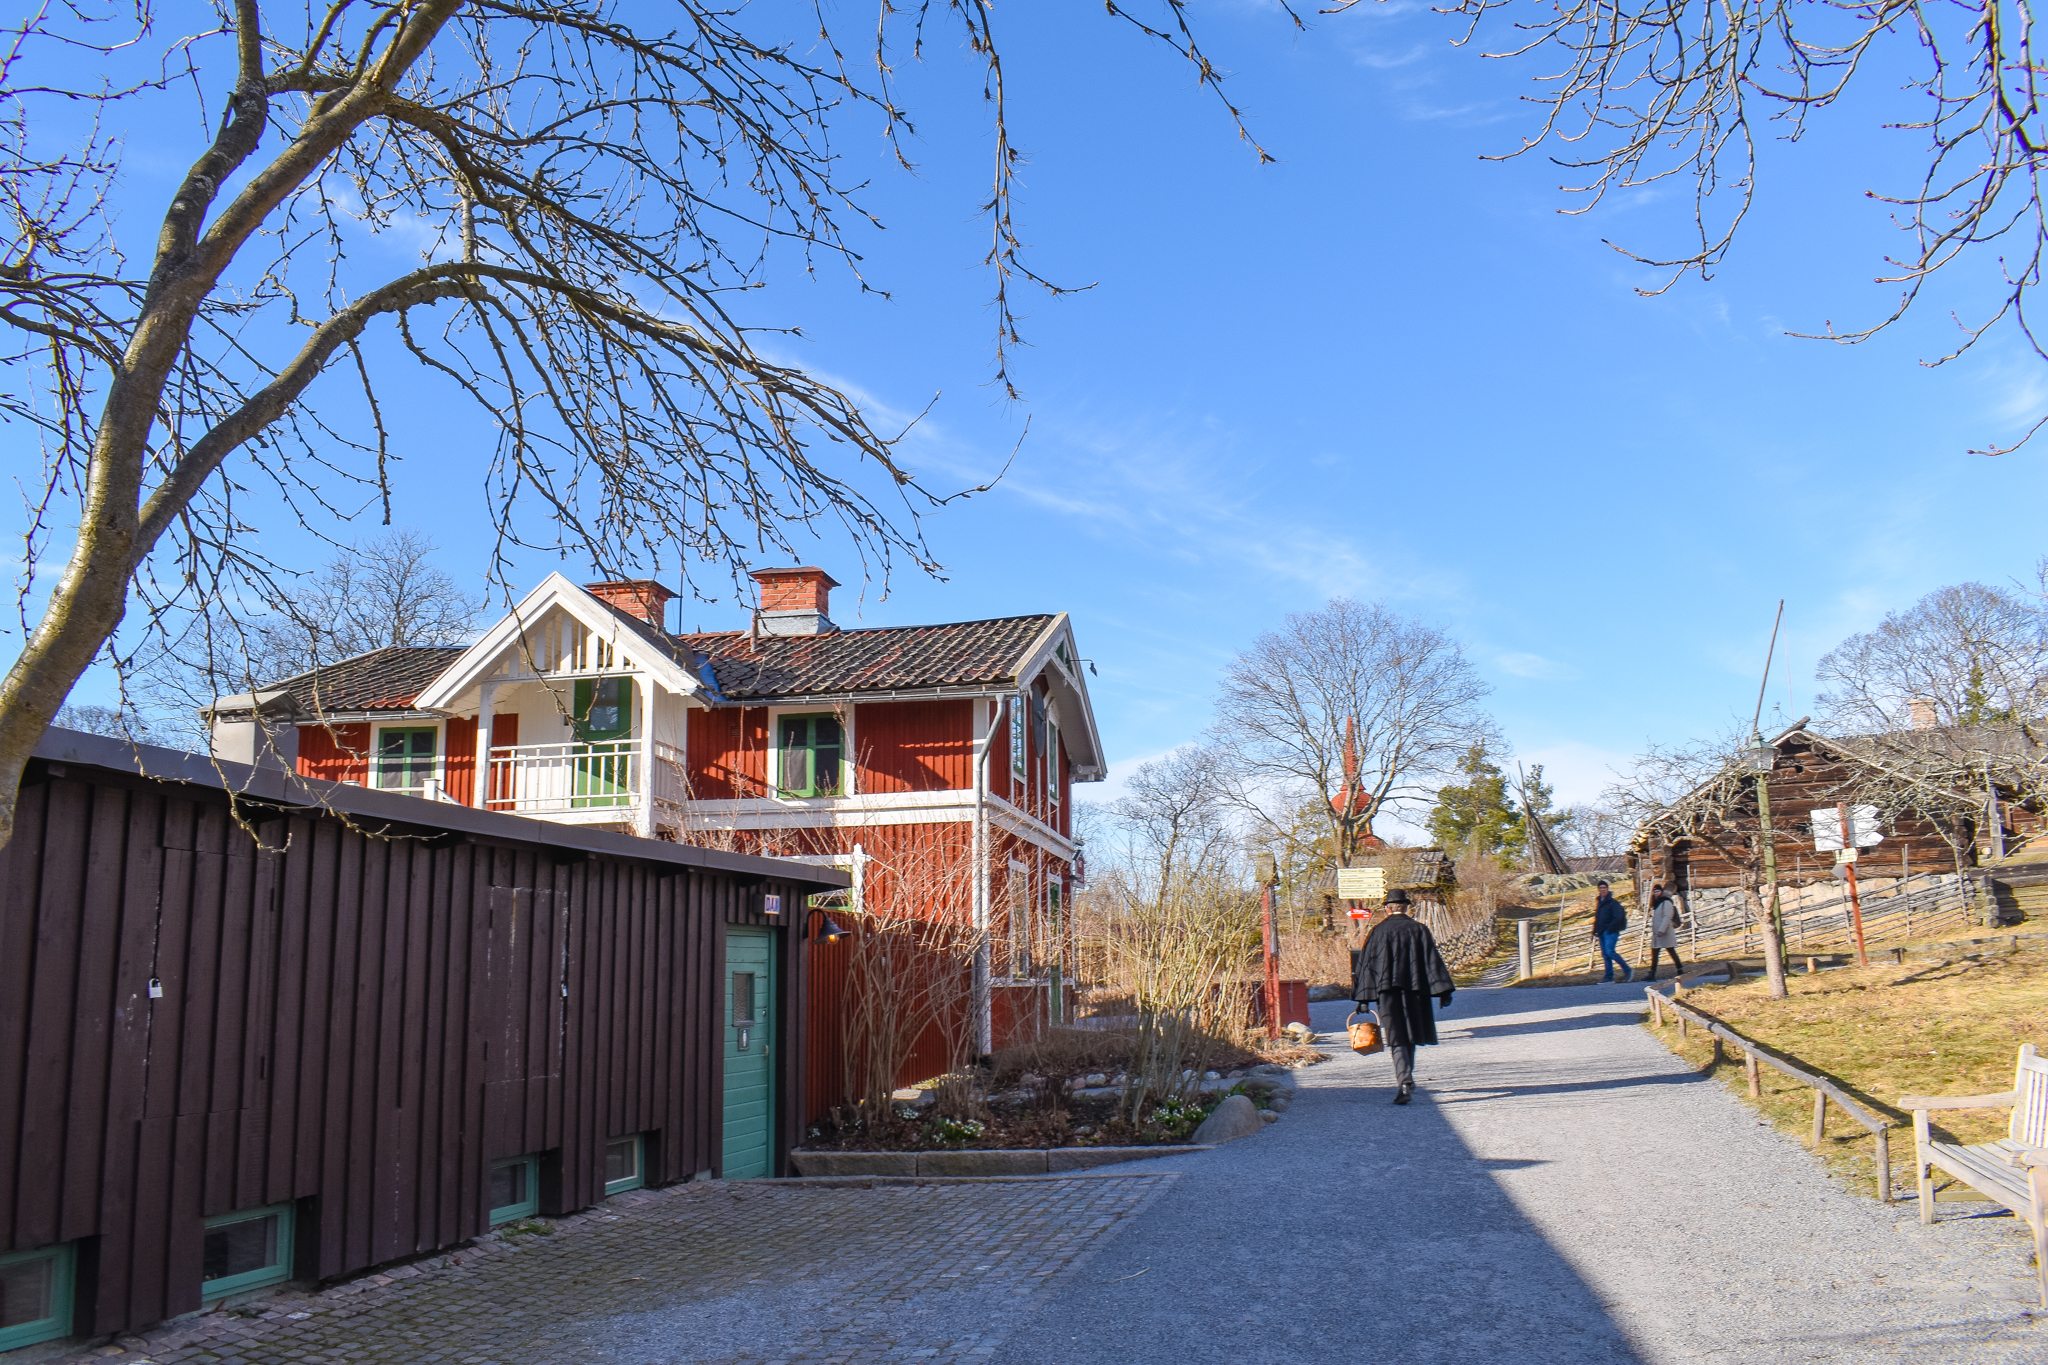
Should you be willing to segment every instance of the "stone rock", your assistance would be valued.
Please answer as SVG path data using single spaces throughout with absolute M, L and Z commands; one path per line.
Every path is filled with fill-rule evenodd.
M 1255 1074 L 1266 1075 L 1277 1075 L 1284 1074 L 1288 1069 L 1276 1063 L 1264 1063 L 1254 1068 Z
M 1282 1088 L 1283 1082 L 1277 1078 L 1254 1075 L 1242 1082 L 1245 1093 L 1255 1095 L 1268 1095 Z
M 1224 1099 L 1196 1130 L 1191 1139 L 1196 1145 L 1215 1145 L 1239 1139 L 1260 1131 L 1263 1124 L 1260 1111 L 1248 1097 L 1234 1094 Z
M 1234 1069 L 1227 1073 L 1228 1079 L 1236 1079 L 1244 1077 L 1247 1073 L 1242 1069 Z
M 1203 1080 L 1208 1081 L 1221 1079 L 1220 1073 L 1213 1070 L 1208 1070 L 1203 1073 Z
M 796 1150 L 790 1153 L 791 1162 L 803 1176 L 913 1176 L 917 1174 L 918 1155 L 914 1153 L 868 1152 L 820 1152 Z
M 1269 1101 L 1269 1108 L 1275 1112 L 1284 1112 L 1291 1103 L 1291 1092 L 1283 1089 L 1274 1093 Z
M 1019 1088 L 1025 1090 L 1035 1089 L 1044 1083 L 1044 1078 L 1034 1073 L 1027 1072 L 1019 1077 Z
M 931 1090 L 910 1087 L 894 1090 L 891 1097 L 894 1103 L 911 1105 L 920 1109 L 935 1102 L 936 1092 Z
M 1276 1122 L 1280 1116 L 1279 1111 L 1270 1109 L 1263 1111 L 1259 1111 L 1259 1117 L 1262 1124 Z
M 1132 1147 L 1060 1148 L 1047 1150 L 1047 1170 L 1052 1173 L 1086 1169 L 1109 1164 L 1191 1153 L 1206 1149 L 1193 1145 L 1160 1145 Z
M 1109 1078 L 1103 1073 L 1090 1073 L 1084 1078 L 1084 1082 L 1087 1087 L 1101 1087 L 1109 1084 Z
M 917 1174 L 921 1176 L 992 1176 L 1045 1174 L 1047 1170 L 1047 1152 L 1043 1149 L 1031 1149 L 940 1152 L 916 1153 Z
M 1112 1085 L 1099 1085 L 1086 1087 L 1072 1092 L 1074 1098 L 1097 1099 L 1113 1099 L 1119 1096 L 1122 1092 L 1120 1087 Z

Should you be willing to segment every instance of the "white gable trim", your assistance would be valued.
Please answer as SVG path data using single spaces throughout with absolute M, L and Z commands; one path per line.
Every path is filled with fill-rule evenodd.
M 518 641 L 523 631 L 532 629 L 553 609 L 559 608 L 588 629 L 608 640 L 634 660 L 633 673 L 649 676 L 670 692 L 690 697 L 706 690 L 697 675 L 619 620 L 613 610 L 558 572 L 552 572 L 504 617 L 444 670 L 419 696 L 414 704 L 421 709 L 452 711 L 456 699 L 471 688 L 491 678 L 493 667 Z
M 1106 778 L 1107 769 L 1091 700 L 1088 693 L 1068 613 L 1061 612 L 1027 653 L 1017 676 L 1020 687 L 1025 688 L 1042 672 L 1050 672 L 1053 679 L 1052 695 L 1065 691 L 1079 704 L 1073 708 L 1061 706 L 1061 728 L 1071 751 L 1073 738 L 1085 738 L 1087 754 L 1074 759 L 1073 778 L 1078 781 L 1100 781 Z M 1069 655 L 1076 661 L 1071 669 L 1059 660 L 1057 649 L 1062 640 L 1066 642 Z M 1081 736 L 1071 734 L 1072 721 L 1067 717 L 1070 709 L 1079 712 Z

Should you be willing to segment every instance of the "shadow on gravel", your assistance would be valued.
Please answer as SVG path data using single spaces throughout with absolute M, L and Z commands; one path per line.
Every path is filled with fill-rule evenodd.
M 1518 1173 L 1545 1163 L 1507 1152 L 1472 1151 L 1430 1095 L 1428 1076 L 1451 1048 L 1431 1048 L 1417 1061 L 1425 1085 L 1410 1106 L 1392 1106 L 1387 1060 L 1339 1055 L 1278 1125 L 1201 1155 L 1162 1159 L 1182 1175 L 1079 1275 L 1060 1277 L 1046 1306 L 997 1350 L 991 1365 L 1124 1365 L 1135 1359 L 1185 1365 L 1316 1365 L 1354 1361 L 1394 1365 L 1631 1365 L 1642 1360 L 1568 1259 L 1519 1208 L 1508 1183 L 1546 1177 Z
M 1649 1086 L 1684 1086 L 1711 1079 L 1710 1073 L 1702 1071 L 1613 1077 L 1585 1081 L 1524 1085 L 1490 1085 L 1461 1088 L 1436 1099 L 1436 1103 L 1467 1103 L 1514 1096 L 1531 1096 L 1593 1092 Z

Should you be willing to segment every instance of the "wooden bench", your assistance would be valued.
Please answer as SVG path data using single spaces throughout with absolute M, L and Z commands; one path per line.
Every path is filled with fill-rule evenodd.
M 1935 1222 L 1932 1168 L 1936 1167 L 2028 1221 L 2035 1240 L 2035 1258 L 2043 1307 L 2048 1307 L 2048 1061 L 2039 1056 L 2033 1043 L 2019 1048 L 2013 1090 L 2000 1094 L 1959 1097 L 1903 1096 L 1899 1104 L 1914 1114 L 1916 1171 L 1922 1223 Z M 1933 1141 L 1929 1129 L 1929 1111 L 2008 1107 L 2012 1112 L 2008 1137 L 1995 1142 L 1967 1145 Z

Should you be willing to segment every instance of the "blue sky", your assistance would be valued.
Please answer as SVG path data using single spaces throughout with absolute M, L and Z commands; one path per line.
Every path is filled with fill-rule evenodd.
M 2048 408 L 2048 369 L 2005 335 L 1943 369 L 1919 363 L 1953 343 L 1943 309 L 1980 298 L 1961 278 L 1906 326 L 1857 348 L 1793 339 L 1785 331 L 1874 319 L 1890 296 L 1871 281 L 1895 235 L 1862 192 L 1909 183 L 1913 143 L 1875 130 L 1884 102 L 1850 102 L 1798 145 L 1767 148 L 1764 191 L 1743 239 L 1717 278 L 1638 298 L 1652 276 L 1603 245 L 1603 236 L 1650 248 L 1682 241 L 1690 206 L 1677 191 L 1630 194 L 1587 216 L 1560 216 L 1559 169 L 1542 161 L 1486 162 L 1528 126 L 1528 64 L 1494 63 L 1451 43 L 1456 23 L 1403 0 L 1316 20 L 1299 36 L 1264 3 L 1216 0 L 1193 7 L 1207 45 L 1277 164 L 1259 167 L 1186 67 L 1079 0 L 999 7 L 1015 139 L 1029 153 L 1021 209 L 1039 270 L 1088 293 L 1025 302 L 1029 346 L 1016 361 L 1027 401 L 1010 406 L 987 385 L 992 337 L 977 207 L 989 159 L 975 68 L 948 42 L 902 77 L 920 128 L 917 177 L 891 172 L 877 142 L 843 144 L 876 165 L 871 205 L 889 229 L 861 240 L 864 273 L 893 297 L 862 296 L 843 275 L 790 273 L 750 301 L 759 318 L 803 325 L 778 353 L 831 376 L 898 417 L 938 399 L 904 449 L 937 489 L 979 482 L 1030 429 L 1008 478 L 927 525 L 948 582 L 899 577 L 887 599 L 865 595 L 846 547 L 823 542 L 812 557 L 845 581 L 833 615 L 848 626 L 1065 609 L 1100 673 L 1091 686 L 1118 773 L 1200 733 L 1219 666 L 1263 628 L 1339 594 L 1382 599 L 1457 635 L 1495 689 L 1493 708 L 1518 757 L 1546 763 L 1566 800 L 1588 800 L 1642 744 L 1712 733 L 1752 703 L 1775 602 L 1788 599 L 1774 704 L 1805 712 L 1816 657 L 1941 583 L 2022 577 L 2045 550 L 2046 448 L 1988 460 L 1967 449 L 2016 435 Z M 450 572 L 472 574 L 488 542 L 480 472 L 490 443 L 421 383 L 401 383 L 403 464 L 394 518 L 434 534 Z M 164 173 L 139 165 L 127 182 L 143 221 Z M 738 623 L 730 604 L 685 609 L 689 626 Z M 322 556 L 272 528 L 266 548 L 311 564 Z

